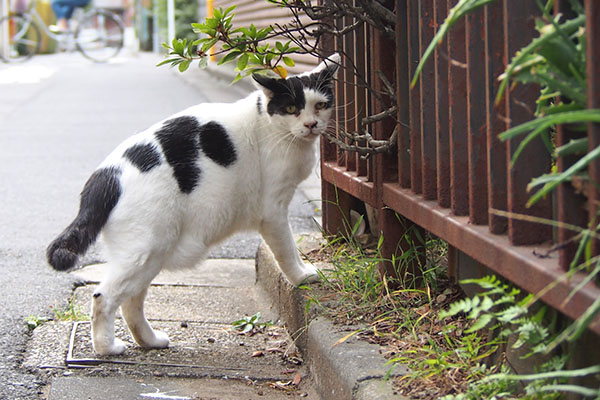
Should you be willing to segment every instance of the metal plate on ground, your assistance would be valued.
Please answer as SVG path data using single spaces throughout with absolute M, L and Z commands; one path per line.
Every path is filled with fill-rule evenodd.
M 155 328 L 167 333 L 171 339 L 171 346 L 166 349 L 143 349 L 134 344 L 122 320 L 116 320 L 116 336 L 128 344 L 128 348 L 123 355 L 102 357 L 94 354 L 91 342 L 90 322 L 74 322 L 66 363 L 70 367 L 95 366 L 105 364 L 115 364 L 125 367 L 130 366 L 134 367 L 147 366 L 149 375 L 170 375 L 184 377 L 215 377 L 248 378 L 254 380 L 286 379 L 286 373 L 291 368 L 296 368 L 299 360 L 296 356 L 295 348 L 283 328 L 274 326 L 252 336 L 241 335 L 236 331 L 227 326 L 217 324 L 187 323 L 187 327 L 182 327 L 180 322 L 152 322 Z

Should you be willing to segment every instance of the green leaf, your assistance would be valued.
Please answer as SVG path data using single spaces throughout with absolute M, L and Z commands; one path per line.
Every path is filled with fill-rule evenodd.
M 496 98 L 496 103 L 499 103 L 515 70 L 528 56 L 549 41 L 561 34 L 561 33 L 552 27 L 552 29 L 531 41 L 527 46 L 518 51 L 511 61 L 504 74 Z M 579 15 L 579 16 L 566 22 L 559 27 L 561 27 L 561 31 L 569 35 L 585 24 L 585 15 Z
M 600 365 L 594 365 L 596 366 L 573 370 L 561 370 L 546 372 L 531 374 L 494 374 L 484 378 L 486 381 L 491 380 L 503 379 L 510 380 L 525 380 L 525 381 L 542 379 L 569 378 L 580 377 L 600 373 Z
M 192 60 L 185 60 L 179 64 L 179 70 L 180 72 L 184 72 L 188 69 L 190 64 Z
M 208 64 L 208 57 L 201 57 L 198 64 L 199 68 L 207 68 Z
M 168 58 L 160 62 L 156 65 L 157 67 L 160 66 L 171 63 L 176 62 L 174 61 L 180 60 L 177 58 Z
M 493 319 L 493 315 L 489 314 L 482 314 L 476 321 L 469 329 L 465 330 L 465 333 L 471 333 L 482 329 L 486 327 Z
M 245 70 L 248 64 L 249 58 L 249 54 L 247 53 L 243 53 L 239 58 L 237 64 L 237 68 L 240 72 Z
M 287 66 L 292 67 L 296 66 L 295 65 L 295 62 L 290 57 L 286 56 L 283 57 L 283 61 Z
M 217 38 L 212 38 L 204 43 L 202 46 L 201 50 L 206 53 L 207 52 L 217 43 L 219 39 Z
M 224 11 L 223 15 L 225 16 L 228 16 L 237 6 L 238 5 L 233 5 L 229 7 Z
M 579 139 L 575 139 L 571 140 L 567 143 L 557 148 L 556 148 L 555 152 L 556 156 L 560 157 L 564 157 L 569 155 L 582 154 L 587 153 L 588 147 L 588 138 L 581 138 Z
M 231 83 L 232 84 L 233 84 L 244 78 L 244 76 L 242 76 L 239 72 Z
M 227 63 L 232 61 L 236 58 L 242 53 L 239 51 L 234 50 L 224 56 L 224 57 L 219 60 L 218 65 L 226 64 Z
M 584 168 L 593 160 L 600 158 L 600 146 L 597 147 L 579 160 L 564 172 L 555 175 L 555 179 L 545 183 L 543 187 L 531 197 L 527 203 L 528 207 L 534 204 L 563 182 L 569 179 L 578 172 Z M 535 178 L 528 186 L 528 190 L 540 184 Z
M 573 111 L 549 115 L 532 120 L 514 127 L 499 135 L 499 138 L 504 141 L 526 132 L 536 129 L 541 126 L 549 127 L 553 125 L 590 122 L 600 122 L 600 109 L 589 109 L 585 110 Z

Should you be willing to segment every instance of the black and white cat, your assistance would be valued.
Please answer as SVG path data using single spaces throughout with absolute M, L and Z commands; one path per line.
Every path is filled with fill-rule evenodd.
M 259 75 L 253 77 L 261 89 L 232 104 L 205 103 L 195 106 L 175 115 L 124 141 L 106 158 L 88 180 L 81 194 L 80 210 L 74 221 L 47 248 L 47 260 L 56 270 L 69 270 L 102 232 L 108 262 L 105 276 L 92 297 L 92 338 L 95 351 L 103 355 L 125 352 L 125 344 L 114 337 L 115 311 L 121 306 L 122 314 L 136 342 L 145 348 L 165 348 L 170 343 L 167 335 L 152 329 L 144 315 L 143 304 L 149 284 L 162 269 L 179 269 L 193 267 L 207 255 L 207 249 L 238 230 L 258 230 L 272 250 L 282 270 L 294 285 L 316 277 L 317 269 L 301 260 L 288 223 L 288 206 L 298 184 L 309 175 L 315 164 L 315 139 L 327 129 L 333 106 L 333 81 L 340 60 L 337 54 L 328 58 L 312 71 L 285 79 L 277 79 Z

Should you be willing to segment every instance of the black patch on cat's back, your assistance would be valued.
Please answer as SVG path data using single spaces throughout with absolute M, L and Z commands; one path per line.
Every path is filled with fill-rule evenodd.
M 137 144 L 129 148 L 124 152 L 123 156 L 135 166 L 143 173 L 149 172 L 151 170 L 155 167 L 161 164 L 160 155 L 153 144 L 147 143 L 149 144 Z
M 203 153 L 216 163 L 224 167 L 227 167 L 231 165 L 237 160 L 237 156 L 235 148 L 223 126 L 213 121 L 211 121 L 202 126 L 201 126 L 199 135 L 200 143 Z
M 197 185 L 199 181 L 201 172 L 196 163 L 199 156 L 199 137 L 201 126 L 196 118 L 189 116 L 184 116 L 167 120 L 155 134 L 167 161 L 173 169 L 173 173 L 180 189 L 184 193 L 191 193 Z

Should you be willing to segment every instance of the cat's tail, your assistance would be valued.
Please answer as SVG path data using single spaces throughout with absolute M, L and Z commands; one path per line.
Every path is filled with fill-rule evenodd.
M 111 212 L 116 205 L 121 194 L 120 177 L 121 172 L 119 168 L 113 167 L 98 169 L 91 176 L 85 185 L 81 195 L 80 208 L 78 214 L 71 224 L 49 245 L 46 252 L 48 263 L 55 269 L 61 271 L 67 270 L 73 267 L 77 261 L 79 256 L 83 255 L 95 240 L 106 223 Z

